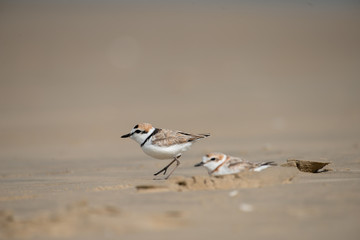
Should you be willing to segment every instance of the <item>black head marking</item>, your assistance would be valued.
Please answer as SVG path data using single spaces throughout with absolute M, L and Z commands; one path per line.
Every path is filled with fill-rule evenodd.
M 138 128 L 138 124 L 134 126 L 135 129 Z
M 146 142 L 154 135 L 160 131 L 160 129 L 156 128 L 155 129 L 144 141 L 141 145 L 142 148 Z

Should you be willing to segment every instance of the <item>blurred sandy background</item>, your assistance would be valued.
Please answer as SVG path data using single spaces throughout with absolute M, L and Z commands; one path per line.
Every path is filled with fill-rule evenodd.
M 64 3 L 57 1 L 1 1 L 0 6 L 0 163 L 1 184 L 0 209 L 26 219 L 38 218 L 38 213 L 51 212 L 78 201 L 103 206 L 109 204 L 129 211 L 136 222 L 143 218 L 145 227 L 132 226 L 134 231 L 99 229 L 93 237 L 117 237 L 125 232 L 129 238 L 170 236 L 175 239 L 196 234 L 200 239 L 225 234 L 235 239 L 245 235 L 250 239 L 265 236 L 276 239 L 295 239 L 304 236 L 356 239 L 360 236 L 356 221 L 360 219 L 359 195 L 360 147 L 360 7 L 359 1 L 324 1 L 262 2 L 170 1 L 71 1 Z M 205 170 L 191 168 L 207 151 L 223 151 L 255 161 L 270 160 L 280 163 L 291 157 L 332 160 L 334 172 L 325 173 L 327 186 L 319 176 L 303 175 L 295 190 L 288 186 L 284 187 L 244 190 L 240 195 L 248 201 L 258 202 L 260 211 L 250 216 L 232 217 L 231 228 L 221 227 L 216 232 L 217 220 L 211 220 L 210 212 L 216 207 L 220 221 L 227 226 L 226 216 L 233 212 L 230 204 L 239 205 L 234 199 L 228 200 L 226 191 L 190 193 L 163 193 L 167 195 L 137 195 L 132 187 L 139 183 L 151 181 L 152 174 L 167 162 L 155 161 L 144 155 L 135 143 L 119 138 L 139 122 L 149 122 L 157 127 L 175 129 L 196 133 L 210 132 L 212 136 L 198 144 L 182 157 L 182 165 L 174 174 L 187 176 L 205 174 Z M 38 237 L 35 231 L 13 230 L 5 222 L 2 226 L 3 236 L 18 238 Z M 160 218 L 161 223 L 180 215 L 181 221 L 163 229 L 147 225 L 147 219 Z M 41 237 L 79 238 L 84 236 L 82 231 L 68 231 L 68 235 L 58 235 L 50 230 Z M 212 202 L 197 209 L 198 201 L 204 202 L 210 197 Z M 288 195 L 294 196 L 304 193 L 303 198 L 288 199 Z M 318 190 L 324 196 L 334 196 L 324 200 L 317 195 Z M 315 187 L 317 181 L 322 190 Z M 257 231 L 256 224 L 263 226 Z M 236 220 L 242 226 L 236 227 Z M 292 203 L 297 204 L 294 211 Z

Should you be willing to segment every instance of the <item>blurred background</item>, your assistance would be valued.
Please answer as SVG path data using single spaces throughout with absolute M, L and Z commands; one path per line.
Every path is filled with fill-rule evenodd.
M 115 158 L 132 155 L 135 151 L 125 152 L 129 145 L 119 138 L 139 122 L 151 122 L 155 127 L 175 129 L 197 133 L 212 132 L 212 142 L 252 141 L 261 144 L 268 141 L 330 141 L 347 139 L 353 142 L 360 140 L 360 14 L 359 1 L 134 1 L 14 1 L 0 2 L 0 160 L 33 159 L 62 159 Z

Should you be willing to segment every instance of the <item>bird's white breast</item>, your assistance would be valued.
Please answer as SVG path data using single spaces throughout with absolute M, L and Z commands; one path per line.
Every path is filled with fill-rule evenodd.
M 142 146 L 142 150 L 148 155 L 154 158 L 161 159 L 170 159 L 175 157 L 179 154 L 183 152 L 188 150 L 192 144 L 193 143 L 189 142 L 182 144 L 177 144 L 169 146 L 162 146 L 154 145 L 149 141 Z

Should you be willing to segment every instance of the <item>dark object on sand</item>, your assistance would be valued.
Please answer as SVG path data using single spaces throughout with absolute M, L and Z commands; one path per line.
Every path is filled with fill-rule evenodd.
M 331 162 L 321 162 L 305 160 L 292 159 L 288 159 L 286 163 L 281 166 L 296 166 L 300 171 L 305 172 L 317 173 L 321 169 L 330 163 Z

